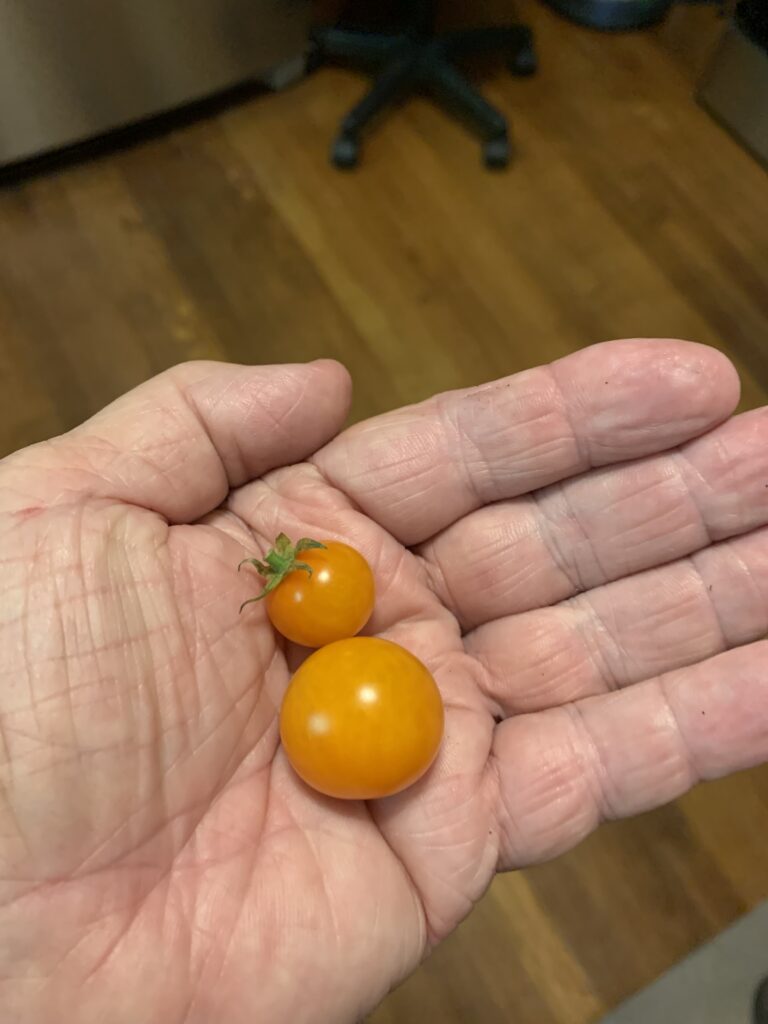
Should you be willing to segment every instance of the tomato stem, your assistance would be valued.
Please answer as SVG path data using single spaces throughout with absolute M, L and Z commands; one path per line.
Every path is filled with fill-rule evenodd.
M 261 600 L 277 587 L 289 573 L 298 570 L 305 571 L 311 576 L 313 571 L 311 566 L 304 562 L 298 560 L 297 556 L 302 552 L 313 549 L 325 549 L 326 545 L 310 538 L 302 538 L 294 545 L 285 533 L 280 533 L 276 539 L 273 547 L 262 560 L 246 556 L 238 565 L 238 572 L 244 564 L 252 565 L 265 580 L 265 586 L 260 594 L 245 601 L 240 608 L 240 613 L 246 605 Z

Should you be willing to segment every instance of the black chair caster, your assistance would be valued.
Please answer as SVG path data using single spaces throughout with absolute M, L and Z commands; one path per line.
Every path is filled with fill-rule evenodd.
M 331 161 L 333 165 L 340 169 L 352 169 L 358 165 L 360 154 L 360 144 L 356 139 L 341 134 L 333 143 L 331 154 Z
M 507 134 L 487 140 L 483 146 L 483 160 L 487 169 L 503 169 L 507 167 L 510 161 L 511 149 Z
M 514 76 L 522 77 L 526 77 L 534 75 L 538 68 L 538 63 L 536 53 L 532 46 L 527 46 L 520 49 L 513 55 L 508 64 L 509 69 Z

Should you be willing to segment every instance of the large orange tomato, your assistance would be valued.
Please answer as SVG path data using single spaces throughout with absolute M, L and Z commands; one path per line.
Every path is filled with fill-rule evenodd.
M 374 577 L 368 562 L 358 551 L 346 544 L 330 540 L 322 543 L 306 539 L 294 545 L 281 534 L 263 563 L 247 558 L 267 579 L 265 590 L 267 612 L 274 627 L 289 640 L 308 647 L 320 647 L 338 640 L 355 636 L 371 617 L 375 599 Z
M 313 653 L 294 674 L 284 699 L 280 719 L 281 739 L 288 758 L 299 776 L 312 787 L 329 796 L 351 799 L 371 799 L 391 795 L 409 786 L 425 773 L 436 756 L 443 734 L 444 711 L 440 694 L 432 676 L 422 662 L 399 645 L 379 638 L 360 637 L 336 642 Z

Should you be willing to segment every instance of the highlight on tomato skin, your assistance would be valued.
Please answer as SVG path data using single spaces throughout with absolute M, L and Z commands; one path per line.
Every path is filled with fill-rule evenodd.
M 268 615 L 275 629 L 289 640 L 306 647 L 320 647 L 338 640 L 355 636 L 367 623 L 372 613 L 375 601 L 375 585 L 373 573 L 367 561 L 359 551 L 343 542 L 328 540 L 321 542 L 305 538 L 294 544 L 282 533 L 263 562 L 250 558 L 243 561 L 254 565 L 266 581 L 264 591 L 243 605 L 265 598 Z
M 410 786 L 425 774 L 437 755 L 442 740 L 444 724 L 444 706 L 435 680 L 421 661 L 398 644 L 380 638 L 358 637 L 335 642 L 311 654 L 293 676 L 284 699 L 280 717 L 280 733 L 284 751 L 297 774 L 311 787 L 328 796 L 346 799 L 374 799 L 392 795 Z

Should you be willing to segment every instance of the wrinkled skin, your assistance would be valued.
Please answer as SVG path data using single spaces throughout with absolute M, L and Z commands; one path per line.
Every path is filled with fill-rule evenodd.
M 610 342 L 475 390 L 445 394 L 339 433 L 348 407 L 349 380 L 336 363 L 250 368 L 198 363 L 178 367 L 133 391 L 72 433 L 13 455 L 0 466 L 2 556 L 0 642 L 0 1016 L 5 1021 L 48 1024 L 66 1011 L 67 1024 L 350 1023 L 370 1008 L 469 912 L 496 872 L 551 858 L 604 822 L 670 801 L 698 781 L 752 765 L 768 755 L 768 581 L 768 411 L 734 416 L 739 386 L 731 365 L 716 351 L 684 342 Z M 262 554 L 279 531 L 347 540 L 365 553 L 375 570 L 380 595 L 368 631 L 399 641 L 425 661 L 439 682 L 447 708 L 445 741 L 436 765 L 418 785 L 395 798 L 366 805 L 322 799 L 296 780 L 279 749 L 276 714 L 296 653 L 281 647 L 260 604 L 237 610 L 259 585 L 254 575 L 234 571 L 241 557 Z

